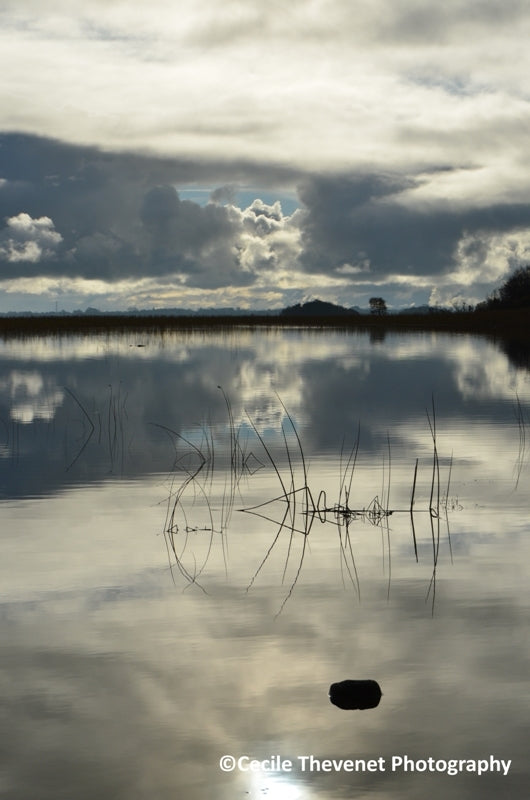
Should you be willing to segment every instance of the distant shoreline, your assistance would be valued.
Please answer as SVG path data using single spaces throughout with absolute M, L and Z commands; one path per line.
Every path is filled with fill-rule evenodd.
M 454 334 L 477 334 L 496 339 L 509 339 L 530 345 L 530 309 L 464 312 L 439 312 L 424 314 L 411 314 L 314 316 L 296 315 L 236 315 L 232 316 L 121 315 L 106 314 L 90 315 L 37 315 L 0 317 L 0 337 L 5 339 L 20 336 L 63 335 L 130 332 L 136 333 L 202 330 L 222 330 L 244 328 L 263 328 L 278 329 L 301 328 L 315 330 L 365 331 L 381 334 L 396 332 L 444 332 Z

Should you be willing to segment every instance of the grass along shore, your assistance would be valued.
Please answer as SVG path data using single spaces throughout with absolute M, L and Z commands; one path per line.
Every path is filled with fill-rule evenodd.
M 159 332 L 185 330 L 209 330 L 244 327 L 332 329 L 366 331 L 383 334 L 387 332 L 437 332 L 479 334 L 498 339 L 509 339 L 530 345 L 530 309 L 466 312 L 436 312 L 425 314 L 406 314 L 323 316 L 255 315 L 228 316 L 124 315 L 101 314 L 95 315 L 36 315 L 0 317 L 0 336 L 4 338 L 20 336 L 82 334 L 109 332 Z

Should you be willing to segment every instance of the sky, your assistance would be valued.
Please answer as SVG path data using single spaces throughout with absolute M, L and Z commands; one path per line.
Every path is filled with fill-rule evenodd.
M 273 0 L 258 4 L 240 0 L 152 0 L 147 4 L 123 0 L 4 0 L 0 13 L 0 312 L 178 307 L 278 308 L 316 298 L 365 308 L 371 296 L 382 296 L 390 308 L 430 304 L 455 306 L 483 301 L 515 268 L 530 262 L 530 91 L 530 4 L 524 0 L 448 0 L 444 4 L 415 0 Z

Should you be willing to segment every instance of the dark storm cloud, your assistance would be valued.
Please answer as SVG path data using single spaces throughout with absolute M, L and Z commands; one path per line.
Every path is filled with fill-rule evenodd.
M 486 295 L 501 272 L 514 266 L 507 258 L 495 275 L 480 276 L 480 262 L 488 257 L 489 237 L 530 227 L 530 205 L 526 202 L 468 206 L 435 199 L 420 201 L 422 188 L 439 177 L 442 166 L 420 175 L 364 171 L 356 174 L 308 175 L 253 164 L 190 162 L 136 155 L 108 153 L 90 147 L 77 147 L 38 137 L 12 134 L 0 138 L 0 279 L 54 277 L 101 279 L 111 283 L 126 279 L 153 278 L 182 280 L 188 288 L 213 289 L 253 285 L 261 271 L 288 269 L 322 275 L 369 291 L 367 281 L 400 295 L 401 290 L 430 292 L 425 279 L 440 278 L 458 268 L 457 258 L 474 264 L 473 283 L 480 287 L 480 298 Z M 256 198 L 244 212 L 230 204 L 238 182 L 266 187 L 297 185 L 302 208 L 289 218 L 284 216 L 278 201 L 269 205 Z M 205 206 L 181 198 L 176 187 L 202 183 L 214 187 Z
M 211 203 L 204 207 L 186 200 L 181 200 L 173 187 L 166 185 L 153 188 L 144 195 L 140 215 L 144 233 L 147 239 L 149 263 L 158 265 L 159 271 L 169 272 L 182 271 L 192 276 L 193 285 L 213 288 L 233 282 L 241 282 L 238 278 L 237 252 L 230 248 L 238 233 L 238 221 L 226 207 Z M 244 274 L 241 281 L 246 284 L 252 277 Z
M 301 260 L 307 270 L 313 272 L 335 272 L 346 264 L 368 268 L 373 279 L 380 279 L 388 275 L 440 275 L 455 268 L 455 250 L 463 235 L 480 232 L 487 234 L 506 232 L 530 225 L 530 203 L 494 204 L 485 208 L 465 208 L 439 202 L 419 203 L 403 202 L 403 194 L 420 186 L 420 180 L 412 177 L 377 174 L 359 176 L 328 176 L 311 178 L 300 186 L 299 195 L 307 210 L 303 226 L 302 239 L 304 250 Z
M 0 219 L 3 224 L 0 234 L 0 275 L 2 279 L 43 275 L 94 278 L 114 281 L 129 277 L 154 276 L 184 271 L 189 277 L 189 285 L 208 287 L 235 284 L 245 285 L 253 280 L 250 272 L 239 268 L 235 244 L 243 223 L 227 207 L 211 203 L 205 207 L 180 199 L 174 186 L 202 180 L 220 182 L 224 186 L 215 195 L 216 200 L 227 197 L 226 178 L 252 180 L 261 184 L 290 177 L 288 169 L 263 171 L 258 164 L 211 165 L 137 155 L 105 153 L 94 148 L 67 145 L 58 141 L 25 135 L 9 134 L 0 137 Z M 53 250 L 31 243 L 32 259 L 22 259 L 23 251 L 17 244 L 19 257 L 8 257 L 16 243 L 12 237 L 14 222 L 22 214 L 34 226 L 44 217 L 58 244 Z
M 138 195 L 143 179 L 133 168 L 133 158 L 114 159 L 94 149 L 69 146 L 50 140 L 20 135 L 5 135 L 0 141 L 0 173 L 5 182 L 0 191 L 0 217 L 4 222 L 22 213 L 32 218 L 48 217 L 62 237 L 62 242 L 53 259 L 48 258 L 30 265 L 26 263 L 14 264 L 2 261 L 1 272 L 3 278 L 45 274 L 94 277 L 119 277 L 124 263 L 132 272 L 139 269 L 139 258 L 131 236 L 131 221 L 137 217 Z M 159 177 L 153 163 L 153 180 Z

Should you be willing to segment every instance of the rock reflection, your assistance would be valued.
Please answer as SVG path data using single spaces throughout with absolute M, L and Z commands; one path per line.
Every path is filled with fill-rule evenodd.
M 331 703 L 344 710 L 363 710 L 375 708 L 379 705 L 382 696 L 382 692 L 378 682 L 372 679 L 362 680 L 354 680 L 348 679 L 340 682 L 334 683 L 329 687 L 329 697 Z

